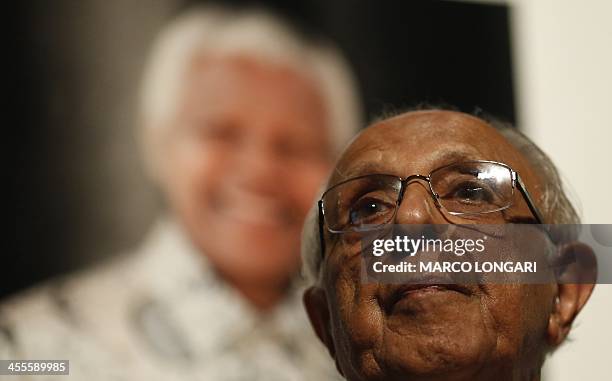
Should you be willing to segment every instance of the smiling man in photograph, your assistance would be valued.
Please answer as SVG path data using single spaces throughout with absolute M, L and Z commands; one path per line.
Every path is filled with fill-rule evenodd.
M 164 28 L 155 42 L 143 78 L 139 131 L 149 172 L 164 198 L 166 208 L 138 249 L 97 266 L 26 291 L 0 304 L 0 359 L 70 359 L 70 375 L 79 380 L 321 380 L 339 377 L 320 343 L 310 329 L 301 302 L 299 241 L 304 218 L 336 155 L 360 126 L 361 109 L 349 67 L 336 47 L 301 35 L 281 19 L 263 10 L 206 6 L 185 11 Z

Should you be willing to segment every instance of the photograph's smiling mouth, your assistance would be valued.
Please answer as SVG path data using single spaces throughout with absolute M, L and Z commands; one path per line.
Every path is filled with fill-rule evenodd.
M 266 228 L 278 228 L 292 224 L 294 219 L 290 211 L 282 201 L 272 195 L 262 194 L 237 187 L 228 187 L 221 195 L 216 195 L 213 206 L 219 217 L 235 223 L 252 226 Z

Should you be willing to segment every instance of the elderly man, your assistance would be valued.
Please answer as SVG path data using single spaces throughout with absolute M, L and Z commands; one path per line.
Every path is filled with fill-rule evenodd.
M 363 281 L 360 256 L 354 254 L 353 235 L 360 231 L 394 224 L 415 225 L 539 223 L 560 224 L 577 223 L 577 216 L 564 194 L 554 167 L 541 151 L 515 130 L 458 112 L 422 109 L 386 119 L 368 128 L 353 141 L 340 158 L 319 205 L 318 227 L 314 217 L 305 227 L 303 253 L 306 273 L 313 285 L 305 292 L 304 301 L 313 327 L 335 361 L 339 371 L 348 380 L 504 380 L 537 381 L 546 355 L 560 345 L 567 337 L 574 319 L 585 304 L 593 289 L 593 284 L 564 282 L 535 284 L 494 282 L 455 285 L 423 283 L 406 286 Z M 588 246 L 574 245 L 558 248 L 558 256 L 583 254 L 590 255 Z M 497 186 L 495 207 L 478 181 L 485 178 Z
M 0 359 L 70 359 L 70 374 L 77 379 L 174 380 L 324 380 L 337 376 L 332 363 L 308 326 L 295 276 L 300 266 L 299 239 L 305 215 L 331 165 L 333 156 L 358 128 L 360 111 L 348 67 L 334 48 L 303 39 L 277 19 L 261 11 L 230 11 L 217 7 L 190 11 L 165 28 L 156 43 L 144 77 L 141 130 L 149 169 L 166 198 L 168 211 L 138 251 L 95 269 L 16 297 L 1 306 Z

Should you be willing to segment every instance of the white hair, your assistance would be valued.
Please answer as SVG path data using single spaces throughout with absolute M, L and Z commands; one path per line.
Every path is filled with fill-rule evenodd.
M 530 139 L 508 123 L 504 123 L 492 117 L 484 117 L 483 119 L 496 129 L 520 152 L 524 155 L 539 177 L 543 186 L 540 197 L 535 202 L 544 216 L 546 224 L 566 224 L 570 226 L 580 224 L 580 218 L 566 192 L 566 187 L 560 176 L 556 167 L 550 158 L 534 143 Z M 318 206 L 316 202 L 307 216 L 302 233 L 301 253 L 302 259 L 302 273 L 308 286 L 320 285 L 322 274 L 321 270 L 323 261 L 322 246 L 320 240 L 318 218 Z M 568 237 L 555 237 L 561 239 L 575 239 L 577 232 L 572 228 L 567 233 Z
M 272 15 L 260 9 L 237 10 L 216 6 L 206 6 L 191 9 L 178 17 L 162 30 L 154 44 L 143 78 L 140 109 L 142 140 L 148 165 L 155 173 L 161 155 L 156 146 L 162 141 L 160 132 L 171 125 L 171 119 L 176 111 L 185 74 L 195 58 L 206 54 L 238 56 L 244 56 L 258 60 L 287 66 L 314 79 L 317 89 L 321 92 L 328 116 L 328 129 L 335 153 L 339 152 L 361 125 L 362 112 L 356 85 L 348 65 L 339 52 L 329 44 L 306 40 L 286 24 Z

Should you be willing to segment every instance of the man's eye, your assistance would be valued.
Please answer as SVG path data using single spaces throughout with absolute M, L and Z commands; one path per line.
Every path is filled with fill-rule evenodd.
M 453 198 L 463 201 L 468 202 L 484 202 L 492 200 L 492 196 L 491 192 L 487 189 L 481 186 L 472 184 L 464 184 L 455 190 L 453 194 Z
M 394 211 L 392 205 L 380 200 L 372 198 L 364 198 L 357 201 L 350 210 L 349 215 L 349 220 L 350 224 L 355 225 L 373 224 L 385 222 L 386 217 Z

